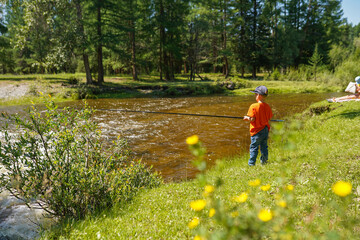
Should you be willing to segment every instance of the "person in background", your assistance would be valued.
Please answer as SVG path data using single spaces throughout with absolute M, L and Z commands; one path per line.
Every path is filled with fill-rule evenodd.
M 355 79 L 355 83 L 353 82 L 350 83 L 345 91 L 353 93 L 353 94 L 342 97 L 327 99 L 328 102 L 340 102 L 356 100 L 354 101 L 360 101 L 360 76 L 357 76 Z
M 248 163 L 249 166 L 253 166 L 255 165 L 258 153 L 260 147 L 261 156 L 260 158 L 261 164 L 266 164 L 268 159 L 268 144 L 267 144 L 270 127 L 269 122 L 273 115 L 271 108 L 265 101 L 268 94 L 268 89 L 264 86 L 258 86 L 255 90 L 250 92 L 255 93 L 257 103 L 252 104 L 249 109 L 247 115 L 243 117 L 244 120 L 250 122 L 250 133 L 251 137 L 250 152 L 250 157 Z

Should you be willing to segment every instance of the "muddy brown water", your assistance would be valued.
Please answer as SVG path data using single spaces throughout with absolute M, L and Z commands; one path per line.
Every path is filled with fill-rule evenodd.
M 207 150 L 206 159 L 210 166 L 218 159 L 225 158 L 247 153 L 250 141 L 249 132 L 249 124 L 240 119 L 235 119 L 159 114 L 137 113 L 114 111 L 109 111 L 105 109 L 111 109 L 143 111 L 152 111 L 195 114 L 236 116 L 241 117 L 245 115 L 250 105 L 255 102 L 254 96 L 227 97 L 223 96 L 176 98 L 147 98 L 125 99 L 108 99 L 88 100 L 89 105 L 96 109 L 104 109 L 96 112 L 93 119 L 101 125 L 103 134 L 111 140 L 119 135 L 127 139 L 135 156 L 158 171 L 166 181 L 178 181 L 193 178 L 197 173 L 195 168 L 191 163 L 193 159 L 185 142 L 186 138 L 195 134 L 199 136 Z M 38 224 L 44 224 L 44 220 L 41 216 L 42 212 L 35 209 L 30 210 L 24 205 L 12 197 L 6 192 L 0 192 L 0 239 L 34 239 L 37 235 Z M 311 103 L 334 97 L 345 95 L 340 93 L 323 93 L 321 94 L 292 94 L 270 95 L 267 100 L 272 108 L 274 115 L 274 119 L 284 119 L 307 108 Z M 23 113 L 24 106 L 0 108 L 0 111 L 5 111 L 9 113 Z M 82 101 L 60 103 L 61 107 L 65 106 L 78 107 L 82 106 Z

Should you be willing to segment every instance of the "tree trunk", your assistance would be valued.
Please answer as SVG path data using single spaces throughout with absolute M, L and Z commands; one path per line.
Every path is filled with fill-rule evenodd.
M 82 10 L 81 5 L 79 0 L 75 0 L 77 1 L 74 1 L 76 9 L 77 9 L 77 24 L 78 26 L 81 39 L 81 48 L 85 70 L 86 76 L 86 84 L 92 84 L 93 82 L 90 69 L 89 60 L 88 54 L 85 52 L 86 48 L 84 45 L 86 40 L 83 23 L 82 22 L 83 19 L 82 14 Z
M 227 33 L 226 28 L 227 14 L 226 16 L 227 8 L 227 0 L 224 0 L 223 17 L 223 51 L 227 52 L 226 51 L 227 47 Z M 226 79 L 229 75 L 229 71 L 228 60 L 226 55 L 224 55 L 224 58 L 223 73 L 225 76 Z
M 212 45 L 213 59 L 214 63 L 213 61 L 213 73 L 216 73 L 217 71 L 217 59 L 218 55 L 217 50 L 217 34 L 214 33 L 216 32 L 212 32 L 212 39 L 211 43 Z M 215 28 L 216 23 L 213 22 L 213 26 L 211 27 Z
M 131 30 L 130 35 L 131 49 L 132 57 L 131 61 L 132 67 L 132 72 L 133 80 L 138 80 L 136 64 L 136 50 L 135 33 L 135 26 L 133 21 L 130 21 Z
M 102 0 L 99 0 L 99 4 L 97 8 L 97 26 L 98 42 L 97 51 L 98 69 L 98 84 L 101 85 L 103 84 L 104 80 L 104 74 L 103 61 L 102 42 L 102 29 L 101 8 L 101 4 Z
M 190 81 L 196 80 L 195 79 L 194 74 L 194 70 L 193 63 L 190 63 Z
M 253 31 L 252 48 L 252 52 L 256 54 L 257 49 L 256 45 L 257 29 L 257 4 L 256 0 L 254 0 L 253 3 L 253 11 L 254 9 L 253 18 Z M 252 59 L 252 78 L 255 79 L 256 77 L 256 63 L 257 59 Z
M 89 85 L 89 84 L 93 84 L 93 82 L 90 69 L 89 60 L 88 53 L 87 55 L 84 51 L 83 56 L 84 65 L 86 74 L 86 84 Z
M 130 34 L 129 32 L 131 46 L 132 60 L 131 58 L 132 70 L 133 80 L 138 80 L 136 64 L 136 48 L 135 33 L 136 29 L 135 28 L 135 21 L 133 16 L 132 18 L 129 22 L 131 29 Z M 130 6 L 132 12 L 133 10 L 133 0 L 130 0 Z M 134 15 L 133 12 L 132 15 Z
M 257 66 L 253 65 L 252 70 L 252 78 L 255 79 L 256 79 L 256 67 Z
M 159 60 L 160 80 L 161 82 L 163 79 L 163 73 L 164 61 L 165 61 L 163 57 L 164 53 L 165 29 L 162 23 L 162 19 L 164 18 L 164 9 L 162 0 L 160 2 L 160 13 L 159 11 L 160 17 L 160 25 L 159 29 L 160 33 L 160 49 L 159 54 L 160 59 Z

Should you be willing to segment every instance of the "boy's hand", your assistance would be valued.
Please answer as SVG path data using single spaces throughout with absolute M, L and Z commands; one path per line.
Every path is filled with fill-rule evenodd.
M 255 118 L 247 116 L 245 116 L 244 115 L 243 120 L 252 122 L 256 119 Z

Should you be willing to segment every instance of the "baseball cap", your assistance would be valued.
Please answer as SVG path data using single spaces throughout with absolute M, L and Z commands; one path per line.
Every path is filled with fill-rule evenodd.
M 266 96 L 268 95 L 268 89 L 264 86 L 258 86 L 254 91 L 250 91 L 250 92 L 255 93 Z
M 356 83 L 359 84 L 360 84 L 360 76 L 357 76 L 355 79 Z

